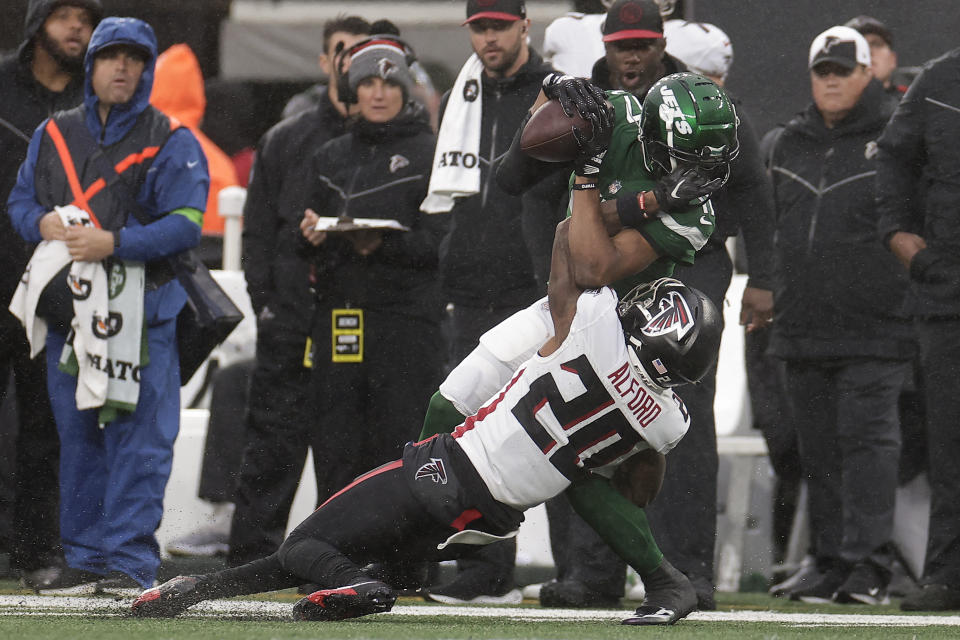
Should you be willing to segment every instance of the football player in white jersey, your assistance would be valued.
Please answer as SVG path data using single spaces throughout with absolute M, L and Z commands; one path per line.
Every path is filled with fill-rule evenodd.
M 288 536 L 276 553 L 246 565 L 200 576 L 180 576 L 141 594 L 131 605 L 135 616 L 172 617 L 203 600 L 287 588 L 308 582 L 323 586 L 294 605 L 294 617 L 303 620 L 339 620 L 390 610 L 397 596 L 391 587 L 367 575 L 363 567 L 371 562 L 458 558 L 481 545 L 515 536 L 525 510 L 594 475 L 619 478 L 662 467 L 662 456 L 684 435 L 690 419 L 671 385 L 698 380 L 715 361 L 721 333 L 720 313 L 702 293 L 667 278 L 639 287 L 621 301 L 610 288 L 585 290 L 578 283 L 566 233 L 555 241 L 548 298 L 552 335 L 479 410 L 453 432 L 407 445 L 402 458 L 366 473 L 326 501 Z M 601 218 L 596 188 L 575 188 L 574 197 L 583 202 L 571 222 L 571 234 L 582 234 L 600 252 L 614 250 Z M 671 624 L 690 611 L 660 611 L 655 602 L 623 621 L 627 624 Z M 660 488 L 656 474 L 644 489 L 650 495 L 633 498 L 646 501 Z M 636 484 L 626 480 L 623 484 L 636 492 Z M 664 559 L 663 572 L 675 571 Z

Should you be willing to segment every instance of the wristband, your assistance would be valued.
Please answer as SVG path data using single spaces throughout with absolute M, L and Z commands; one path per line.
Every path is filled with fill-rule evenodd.
M 572 187 L 573 190 L 593 190 L 598 189 L 598 184 L 595 182 L 587 182 L 583 183 L 574 183 Z
M 638 229 L 650 218 L 645 209 L 644 196 L 644 191 L 637 194 L 630 194 L 616 198 L 617 214 L 623 227 Z

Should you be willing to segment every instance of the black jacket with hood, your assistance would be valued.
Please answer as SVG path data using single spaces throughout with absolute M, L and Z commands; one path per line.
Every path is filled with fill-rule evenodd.
M 871 81 L 851 113 L 832 128 L 827 128 L 813 103 L 787 124 L 771 150 L 771 169 L 776 204 L 775 315 L 770 346 L 772 354 L 788 359 L 824 359 L 846 357 L 910 358 L 914 351 L 911 323 L 904 309 L 907 273 L 876 239 L 877 214 L 874 199 L 877 140 L 896 103 L 876 81 Z
M 315 288 L 319 303 L 324 309 L 349 307 L 389 312 L 439 323 L 442 307 L 438 292 L 437 273 L 439 244 L 447 230 L 448 216 L 423 213 L 418 209 L 427 192 L 435 142 L 427 112 L 417 103 L 409 101 L 397 117 L 385 123 L 373 123 L 360 119 L 350 125 L 348 133 L 328 142 L 314 155 L 312 175 L 313 187 L 307 204 L 322 217 L 338 217 L 394 219 L 410 231 L 385 231 L 379 248 L 366 257 L 356 253 L 351 243 L 337 233 L 330 233 L 321 245 L 313 247 L 303 242 L 317 267 Z
M 36 127 L 55 112 L 78 106 L 83 101 L 84 89 L 82 65 L 65 89 L 59 93 L 51 91 L 35 80 L 32 70 L 35 37 L 53 10 L 63 4 L 81 6 L 89 9 L 96 25 L 102 15 L 100 0 L 31 0 L 28 6 L 24 28 L 24 39 L 15 53 L 0 61 L 0 167 L 0 237 L 3 243 L 0 262 L 0 300 L 4 313 L 22 274 L 30 255 L 27 245 L 12 227 L 6 212 L 7 199 L 16 181 L 18 170 L 26 156 L 28 145 Z
M 522 196 L 509 194 L 498 183 L 495 171 L 510 147 L 516 130 L 540 91 L 543 77 L 552 71 L 537 52 L 530 48 L 528 61 L 511 77 L 496 80 L 482 73 L 482 115 L 480 149 L 481 182 L 479 194 L 457 200 L 451 212 L 450 232 L 444 240 L 440 252 L 443 293 L 446 300 L 472 307 L 501 307 L 524 306 L 534 301 L 544 290 L 545 276 L 542 265 L 548 265 L 554 230 L 561 217 L 561 199 L 565 190 L 539 186 Z M 441 108 L 441 120 L 449 95 L 444 96 Z

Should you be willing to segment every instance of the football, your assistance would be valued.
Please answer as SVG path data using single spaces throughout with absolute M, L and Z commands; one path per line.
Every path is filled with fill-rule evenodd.
M 579 150 L 572 128 L 577 127 L 583 135 L 590 137 L 592 133 L 592 124 L 575 111 L 573 117 L 567 116 L 558 100 L 550 100 L 537 109 L 527 123 L 521 135 L 521 150 L 526 154 L 536 159 L 549 162 L 567 162 L 575 159 Z

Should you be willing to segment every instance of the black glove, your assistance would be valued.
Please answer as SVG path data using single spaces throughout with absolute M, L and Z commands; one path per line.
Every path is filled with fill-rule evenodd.
M 545 96 L 550 99 L 557 99 L 568 117 L 573 117 L 576 111 L 584 118 L 590 121 L 593 126 L 612 127 L 613 115 L 612 110 L 608 104 L 603 90 L 584 79 L 552 72 L 543 79 L 542 86 Z
M 679 166 L 670 173 L 660 179 L 651 190 L 655 197 L 660 211 L 671 213 L 681 212 L 705 202 L 711 194 L 724 184 L 726 175 L 719 176 L 714 172 L 709 173 L 696 166 Z
M 607 128 L 594 124 L 592 136 L 588 138 L 577 127 L 573 127 L 573 134 L 579 147 L 579 152 L 575 160 L 575 172 L 577 176 L 592 177 L 597 177 L 599 173 L 601 164 L 610 142 L 612 132 L 612 128 Z

